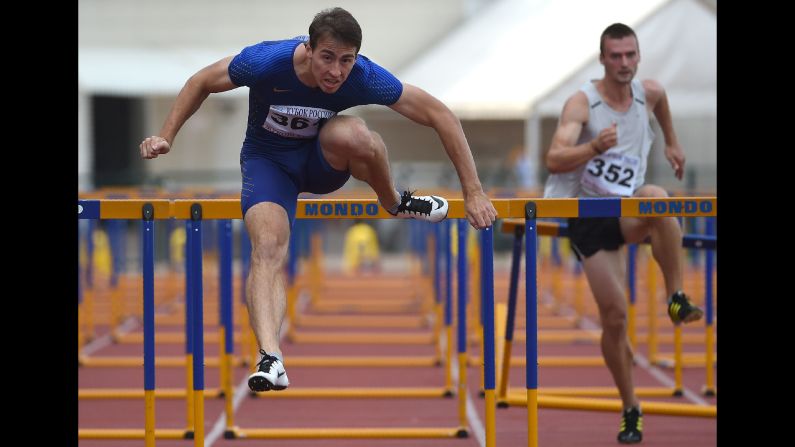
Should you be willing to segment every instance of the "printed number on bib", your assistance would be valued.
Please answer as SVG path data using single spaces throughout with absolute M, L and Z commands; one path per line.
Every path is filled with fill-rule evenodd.
M 634 190 L 635 177 L 640 163 L 639 157 L 623 154 L 608 153 L 593 158 L 588 162 L 581 178 L 581 183 L 584 189 L 596 195 L 611 196 L 631 196 Z
M 336 113 L 332 111 L 320 108 L 297 106 L 272 105 L 269 110 L 268 115 L 262 126 L 263 128 L 280 136 L 291 138 L 314 138 L 318 134 L 321 120 L 328 119 L 334 116 Z

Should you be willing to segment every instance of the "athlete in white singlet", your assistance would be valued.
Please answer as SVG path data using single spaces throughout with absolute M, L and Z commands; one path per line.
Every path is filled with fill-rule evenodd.
M 665 156 L 681 181 L 686 159 L 674 131 L 666 94 L 661 85 L 653 80 L 633 81 L 640 59 L 640 52 L 636 34 L 628 26 L 617 23 L 606 28 L 601 37 L 599 59 L 604 67 L 604 77 L 586 84 L 567 100 L 545 161 L 550 174 L 545 187 L 545 197 L 667 197 L 666 191 L 657 186 L 644 183 L 648 155 L 654 136 L 649 121 L 650 112 L 658 119 L 665 141 Z M 622 443 L 637 443 L 642 441 L 642 414 L 633 383 L 633 354 L 627 333 L 626 263 L 620 245 L 627 243 L 638 243 L 650 236 L 653 255 L 664 275 L 669 315 L 675 324 L 699 320 L 704 312 L 692 304 L 682 291 L 681 230 L 676 217 L 632 218 L 569 218 L 569 236 L 574 250 L 581 261 L 599 309 L 602 328 L 601 348 L 605 361 L 618 388 L 624 408 L 618 439 Z

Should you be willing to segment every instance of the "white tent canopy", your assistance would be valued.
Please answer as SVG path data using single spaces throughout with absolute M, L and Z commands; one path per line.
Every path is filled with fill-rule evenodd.
M 99 94 L 125 96 L 176 95 L 190 76 L 211 63 L 229 55 L 221 51 L 191 48 L 88 48 L 79 48 L 78 55 L 78 83 L 81 89 L 92 94 Z M 245 97 L 248 93 L 247 89 L 237 89 L 222 94 Z
M 714 104 L 716 23 L 714 14 L 694 0 L 606 0 L 597 2 L 586 0 L 501 0 L 486 9 L 483 14 L 469 21 L 419 58 L 415 63 L 398 74 L 404 82 L 420 86 L 444 102 L 460 117 L 466 119 L 526 119 L 542 99 L 557 114 L 562 103 L 557 96 L 550 96 L 552 91 L 568 96 L 584 79 L 581 69 L 602 68 L 598 63 L 598 39 L 604 28 L 611 23 L 621 22 L 633 27 L 639 35 L 642 57 L 640 77 L 645 72 L 652 73 L 666 85 L 666 80 L 676 80 L 683 83 L 684 99 Z M 690 87 L 700 91 L 706 86 L 712 85 L 712 96 L 691 95 Z M 601 77 L 598 69 L 592 77 Z M 567 78 L 571 84 L 560 85 Z
M 665 88 L 672 110 L 676 116 L 717 116 L 717 23 L 715 13 L 696 0 L 672 0 L 655 14 L 634 28 L 640 44 L 641 56 L 637 79 L 651 78 L 660 82 Z M 558 116 L 566 99 L 588 80 L 602 78 L 604 69 L 597 59 L 599 55 L 595 51 L 592 60 L 571 75 L 559 86 L 536 102 L 531 112 L 543 116 Z

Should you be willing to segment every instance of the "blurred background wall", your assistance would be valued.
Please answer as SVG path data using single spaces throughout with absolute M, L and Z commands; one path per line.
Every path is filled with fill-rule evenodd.
M 717 139 L 716 134 L 716 0 L 607 0 L 600 2 L 577 0 L 406 0 L 402 1 L 356 0 L 286 2 L 239 0 L 220 2 L 204 0 L 79 0 L 78 147 L 79 190 L 116 185 L 202 186 L 239 190 L 239 150 L 246 130 L 247 88 L 210 96 L 179 133 L 171 153 L 150 162 L 139 159 L 137 148 L 143 137 L 157 133 L 184 81 L 199 69 L 256 42 L 305 34 L 314 14 L 327 7 L 343 6 L 355 16 L 364 29 L 361 52 L 396 74 L 402 81 L 418 85 L 443 100 L 461 118 L 485 188 L 540 188 L 546 176 L 541 160 L 554 132 L 562 104 L 584 81 L 602 76 L 598 58 L 598 38 L 604 27 L 618 20 L 631 25 L 639 35 L 642 57 L 638 77 L 659 79 L 668 91 L 677 132 L 689 159 L 686 182 L 677 182 L 663 157 L 659 129 L 646 180 L 677 191 L 714 192 L 716 184 Z M 344 112 L 362 116 L 387 142 L 398 186 L 412 188 L 459 187 L 457 177 L 434 131 L 412 123 L 386 107 L 366 106 Z M 353 179 L 346 188 L 364 187 Z

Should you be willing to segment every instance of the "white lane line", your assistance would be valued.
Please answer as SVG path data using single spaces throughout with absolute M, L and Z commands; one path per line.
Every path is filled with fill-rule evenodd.
M 675 381 L 669 377 L 666 373 L 650 363 L 642 354 L 635 354 L 635 360 L 637 365 L 640 366 L 659 381 L 665 385 L 670 387 L 673 389 L 675 386 Z M 683 387 L 683 395 L 691 401 L 702 406 L 709 406 L 711 404 L 686 387 Z
M 486 443 L 485 430 L 482 422 L 479 417 L 474 402 L 468 389 L 467 388 L 466 401 L 467 418 L 472 434 L 478 442 L 481 447 L 485 447 Z M 213 443 L 223 435 L 226 423 L 225 414 L 222 412 L 213 426 L 213 429 L 206 435 L 204 447 L 211 447 Z M 244 399 L 248 394 L 247 376 L 243 380 L 238 386 L 235 391 L 233 403 L 233 411 L 236 411 L 242 403 Z M 452 373 L 455 377 L 459 377 L 457 357 L 454 356 L 451 366 Z M 442 350 L 446 349 L 445 342 L 446 334 L 443 334 L 442 343 Z M 284 325 L 289 326 L 289 319 L 285 319 Z M 283 329 L 282 339 L 287 332 Z
M 81 350 L 79 354 L 82 355 L 89 355 L 113 343 L 111 333 L 109 332 L 85 345 Z M 129 317 L 122 324 L 118 326 L 118 334 L 120 335 L 131 331 L 139 326 L 137 319 L 133 317 Z
M 222 412 L 210 432 L 206 434 L 204 446 L 209 447 L 218 439 L 222 437 L 226 429 L 226 416 L 224 412 Z M 245 378 L 239 383 L 234 392 L 233 401 L 233 412 L 235 412 L 240 406 L 245 398 L 248 396 L 249 390 L 247 382 L 247 377 L 243 377 Z
M 665 372 L 650 363 L 646 357 L 636 352 L 634 356 L 635 363 L 664 385 L 669 387 L 674 388 L 676 384 L 674 380 L 669 377 Z M 683 387 L 683 395 L 692 402 L 700 405 L 707 406 L 711 405 L 710 403 L 703 399 L 697 394 L 693 392 L 686 387 Z M 584 317 L 581 319 L 582 327 L 590 329 L 601 329 L 598 325 L 589 318 Z
M 222 410 L 212 429 L 205 437 L 204 447 L 211 447 L 213 443 L 223 435 L 226 425 L 226 412 Z M 236 413 L 241 404 L 248 395 L 249 391 L 248 384 L 248 376 L 245 376 L 235 389 L 233 401 L 233 413 Z M 281 341 L 286 335 L 290 326 L 289 318 L 285 318 L 282 327 L 280 338 Z M 304 293 L 299 296 L 299 303 L 303 303 L 304 306 L 308 299 Z
M 481 447 L 486 447 L 486 439 L 484 426 L 478 415 L 477 409 L 472 398 L 468 386 L 466 389 L 466 406 L 467 418 L 472 434 L 478 442 Z M 451 364 L 451 370 L 454 377 L 456 377 L 456 381 L 460 379 L 457 355 L 454 355 Z M 446 352 L 446 346 L 443 344 L 446 343 L 446 334 L 444 334 L 442 347 L 443 351 L 441 352 Z
M 481 421 L 478 416 L 476 408 L 472 399 L 471 394 L 467 391 L 466 401 L 467 417 L 473 435 L 481 447 L 485 447 L 486 443 L 485 430 Z

